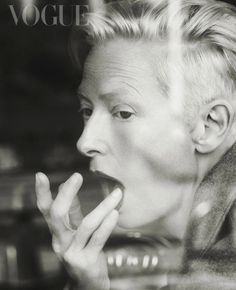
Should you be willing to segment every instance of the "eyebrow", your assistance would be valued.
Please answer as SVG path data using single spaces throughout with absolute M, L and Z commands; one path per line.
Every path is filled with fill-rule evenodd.
M 83 100 L 90 102 L 91 102 L 89 98 L 85 96 L 86 95 L 82 92 L 78 90 L 76 94 L 80 101 Z
M 113 98 L 115 98 L 113 97 L 118 94 L 113 93 L 104 93 L 106 94 L 99 95 L 98 99 L 99 98 L 101 100 L 108 100 L 108 101 Z M 90 102 L 91 102 L 90 98 L 86 96 L 84 96 L 86 95 L 80 92 L 77 92 L 77 97 L 78 95 L 79 100 L 84 100 Z
M 98 98 L 103 101 L 104 101 L 104 100 L 108 102 L 116 98 L 119 99 L 123 100 L 126 99 L 127 94 L 129 94 L 129 95 L 132 99 L 136 99 L 133 94 L 130 94 L 130 90 L 128 89 L 117 89 L 117 90 L 99 95 L 99 97 Z M 136 97 L 137 93 L 137 91 L 135 94 Z M 140 94 L 139 95 L 140 97 Z
M 111 93 L 106 93 L 99 95 L 99 99 L 102 100 L 108 100 L 108 101 L 113 98 L 115 97 L 113 96 L 121 95 L 116 92 L 115 93 L 109 92 Z
M 120 95 L 122 94 L 118 91 L 120 90 L 118 90 L 114 92 L 105 93 L 98 96 L 99 99 L 104 100 L 108 100 L 113 98 L 115 96 Z M 90 101 L 89 97 L 86 96 L 83 92 L 79 91 L 78 90 L 77 95 L 79 99 L 84 99 L 88 101 Z
M 136 87 L 129 83 L 124 81 L 121 82 L 126 85 L 128 88 L 129 86 L 129 90 L 130 89 L 140 96 L 141 96 L 140 92 L 139 91 Z

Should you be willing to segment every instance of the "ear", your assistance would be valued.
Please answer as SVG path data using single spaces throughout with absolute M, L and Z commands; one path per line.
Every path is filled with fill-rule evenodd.
M 89 3 L 90 11 L 94 13 L 105 14 L 106 10 L 106 8 L 105 4 L 103 0 L 89 0 Z
M 195 147 L 198 152 L 203 154 L 211 152 L 215 150 L 223 143 L 227 136 L 229 129 L 231 128 L 234 117 L 234 112 L 233 108 L 230 103 L 225 100 L 216 100 L 205 105 L 200 112 L 198 119 L 196 123 L 192 132 L 192 137 L 195 144 Z

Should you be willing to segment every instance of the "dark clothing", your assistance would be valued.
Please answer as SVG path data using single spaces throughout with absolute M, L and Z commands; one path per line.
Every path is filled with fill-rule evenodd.
M 185 253 L 183 259 L 183 268 L 180 276 L 172 278 L 173 286 L 169 289 L 188 290 L 220 290 L 224 289 L 231 290 L 236 289 L 236 195 L 236 143 L 208 174 L 196 192 L 184 245 Z

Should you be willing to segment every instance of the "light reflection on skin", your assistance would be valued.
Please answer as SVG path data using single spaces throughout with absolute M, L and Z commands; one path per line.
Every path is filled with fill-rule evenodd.
M 163 95 L 156 76 L 157 72 L 153 64 L 154 51 L 158 51 L 158 46 L 142 43 L 135 46 L 130 40 L 119 39 L 108 42 L 93 49 L 85 64 L 84 76 L 78 92 L 81 97 L 81 105 L 85 120 L 85 127 L 82 135 L 77 144 L 79 150 L 87 156 L 91 157 L 91 170 L 98 170 L 114 177 L 121 181 L 125 187 L 124 201 L 120 210 L 119 225 L 128 228 L 137 227 L 157 220 L 165 225 L 167 232 L 178 235 L 183 234 L 194 190 L 196 188 L 197 164 L 194 145 L 189 130 L 184 121 L 183 115 L 175 112 L 172 107 L 170 99 Z M 159 53 L 160 58 L 162 52 L 160 48 Z

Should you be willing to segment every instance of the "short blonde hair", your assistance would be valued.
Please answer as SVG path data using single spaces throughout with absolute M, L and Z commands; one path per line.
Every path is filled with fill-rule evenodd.
M 88 13 L 86 16 L 87 25 L 82 27 L 88 36 L 91 45 L 95 45 L 119 37 L 163 43 L 167 43 L 170 27 L 175 25 L 175 19 L 181 19 L 181 27 L 183 44 L 183 57 L 184 65 L 182 70 L 183 78 L 191 89 L 185 91 L 185 108 L 193 118 L 195 110 L 202 104 L 217 98 L 222 97 L 233 99 L 236 87 L 236 9 L 234 6 L 221 1 L 212 0 L 128 0 L 126 1 L 117 1 L 107 4 L 104 12 L 98 12 Z M 180 2 L 178 8 L 171 16 L 168 12 L 168 7 L 176 1 Z M 168 80 L 163 80 L 166 85 L 166 90 L 168 93 Z

